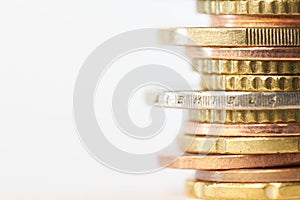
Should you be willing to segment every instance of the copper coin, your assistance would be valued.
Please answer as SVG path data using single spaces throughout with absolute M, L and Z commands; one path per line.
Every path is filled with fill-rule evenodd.
M 178 157 L 174 156 L 161 156 L 159 159 L 161 166 L 166 166 L 170 168 L 182 169 L 203 170 L 217 170 L 240 169 L 266 168 L 274 167 L 291 166 L 296 166 L 300 164 L 300 154 L 281 154 L 259 155 L 204 155 L 190 154 L 186 154 Z
M 212 59 L 235 60 L 251 60 L 272 61 L 300 61 L 300 47 L 260 47 L 238 48 L 211 48 L 191 47 L 187 47 L 187 55 L 192 58 L 201 59 Z
M 205 123 L 187 122 L 185 125 L 185 133 L 193 135 L 204 136 L 215 136 L 238 137 L 257 137 L 255 136 L 261 137 L 296 136 L 300 136 L 300 124 L 292 123 L 281 123 L 283 124 L 278 123 L 274 124 L 215 124 Z
M 286 168 L 264 169 L 243 169 L 235 170 L 213 171 L 197 171 L 196 176 L 196 180 L 207 181 L 215 182 L 232 183 L 265 183 L 288 182 L 300 182 L 300 167 L 296 167 L 294 168 Z
M 210 16 L 211 22 L 211 26 L 214 27 L 295 27 L 300 27 L 300 16 L 271 16 L 239 15 L 212 15 Z

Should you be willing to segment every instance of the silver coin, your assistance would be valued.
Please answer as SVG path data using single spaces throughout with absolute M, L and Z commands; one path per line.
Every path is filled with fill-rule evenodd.
M 213 91 L 171 91 L 169 92 L 163 92 L 158 94 L 155 103 L 156 106 L 171 108 L 192 109 L 196 109 L 200 110 L 204 109 L 225 110 L 262 110 L 285 109 L 300 109 L 300 92 L 235 92 Z

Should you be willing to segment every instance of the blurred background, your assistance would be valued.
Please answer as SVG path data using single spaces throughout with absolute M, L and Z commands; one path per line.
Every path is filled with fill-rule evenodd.
M 136 200 L 169 199 L 183 199 L 184 181 L 193 172 L 185 172 L 173 170 L 163 170 L 156 173 L 144 175 L 131 175 L 119 173 L 104 167 L 91 157 L 82 145 L 77 134 L 73 118 L 73 93 L 76 77 L 83 63 L 91 52 L 103 42 L 115 35 L 135 29 L 144 28 L 162 28 L 178 26 L 196 26 L 207 23 L 207 18 L 196 13 L 196 0 L 112 0 L 108 1 L 98 0 L 13 0 L 0 2 L 0 86 L 1 90 L 0 111 L 1 122 L 0 129 L 0 199 L 10 200 L 15 199 L 46 199 L 96 200 L 103 199 L 107 200 L 124 199 Z

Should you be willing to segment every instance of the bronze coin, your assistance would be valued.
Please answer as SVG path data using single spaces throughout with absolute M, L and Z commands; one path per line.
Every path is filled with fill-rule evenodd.
M 199 123 L 190 121 L 185 124 L 185 133 L 187 134 L 203 136 L 214 136 L 237 137 L 257 137 L 255 136 L 261 137 L 296 136 L 300 136 L 300 124 L 294 123 L 287 123 L 265 124 L 221 124 Z
M 210 26 L 215 27 L 300 27 L 300 16 L 268 16 L 248 15 L 212 15 L 210 16 L 211 22 Z
M 204 155 L 190 154 L 186 154 L 178 157 L 174 156 L 163 156 L 159 157 L 159 162 L 161 166 L 165 166 L 169 168 L 183 169 L 200 170 L 217 170 L 240 169 L 266 168 L 274 167 L 291 166 L 296 166 L 300 164 L 300 154 L 281 154 L 259 155 Z
M 300 182 L 300 167 L 295 167 L 293 168 L 285 168 L 263 169 L 243 169 L 235 170 L 213 171 L 196 171 L 196 179 L 203 181 L 219 182 L 230 183 L 265 183 L 288 182 Z

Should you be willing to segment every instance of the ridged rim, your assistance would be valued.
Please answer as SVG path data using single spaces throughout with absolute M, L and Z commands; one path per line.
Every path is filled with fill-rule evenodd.
M 250 0 L 252 1 L 246 0 L 197 0 L 197 8 L 199 13 L 208 14 L 241 15 L 300 15 L 300 0 Z

